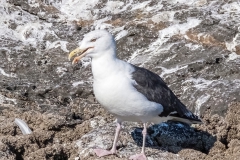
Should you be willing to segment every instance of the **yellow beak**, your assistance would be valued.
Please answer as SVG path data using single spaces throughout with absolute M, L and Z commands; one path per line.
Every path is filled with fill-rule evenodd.
M 74 61 L 73 59 L 72 64 L 74 64 L 78 62 L 79 60 L 80 62 L 80 59 L 84 57 L 86 54 L 86 50 L 87 52 L 88 48 L 86 49 L 83 49 L 77 48 L 71 52 L 70 53 L 68 57 L 68 58 L 70 61 L 72 57 L 79 53 L 82 55 L 79 56 L 74 58 Z

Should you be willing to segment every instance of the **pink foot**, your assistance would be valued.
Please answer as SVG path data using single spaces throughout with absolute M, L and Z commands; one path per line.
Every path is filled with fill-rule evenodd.
M 138 154 L 130 156 L 130 158 L 128 159 L 133 160 L 147 160 L 147 156 L 146 158 L 145 154 L 141 153 L 139 154 Z
M 115 152 L 111 150 L 98 149 L 94 149 L 94 151 L 98 157 L 101 157 L 109 155 L 115 154 Z

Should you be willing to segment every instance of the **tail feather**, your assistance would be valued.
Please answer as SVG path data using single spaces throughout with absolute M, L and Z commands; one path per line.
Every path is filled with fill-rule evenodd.
M 159 117 L 161 116 L 157 117 L 155 117 L 150 121 L 152 122 L 156 124 L 157 124 L 168 121 L 171 120 L 169 121 L 173 121 L 182 122 L 190 125 L 193 124 L 202 124 L 204 123 L 200 120 L 202 119 L 197 118 L 199 119 L 194 119 L 194 120 L 192 119 L 184 118 L 174 115 L 170 115 L 166 117 Z
M 190 124 L 188 125 L 195 124 L 203 124 L 203 122 L 199 119 L 195 120 L 189 119 L 178 117 L 172 116 L 168 116 L 169 118 L 169 120 L 182 122 L 185 123 Z

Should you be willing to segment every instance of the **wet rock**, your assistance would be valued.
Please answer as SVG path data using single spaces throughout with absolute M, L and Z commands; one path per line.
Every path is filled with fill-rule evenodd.
M 95 127 L 92 131 L 86 134 L 82 137 L 76 143 L 78 147 L 79 153 L 79 157 L 82 159 L 96 159 L 96 156 L 92 149 L 100 148 L 107 149 L 111 149 L 112 145 L 112 141 L 114 138 L 114 134 L 116 126 L 116 124 L 114 123 L 107 123 L 100 117 L 94 119 L 92 119 L 91 123 L 95 123 L 96 122 L 99 127 Z M 128 159 L 130 155 L 137 153 L 141 151 L 141 147 L 137 145 L 141 139 L 141 134 L 135 133 L 139 131 L 134 130 L 134 132 L 132 126 L 136 125 L 136 123 L 128 123 L 124 124 L 124 127 L 121 132 L 118 143 L 117 144 L 118 151 L 117 155 L 112 155 L 105 157 L 99 158 L 102 159 Z M 165 159 L 172 158 L 177 158 L 178 156 L 171 153 L 167 153 L 168 158 L 166 157 L 166 153 L 160 150 L 164 148 L 154 145 L 152 145 L 151 148 L 146 147 L 146 153 L 148 157 L 148 159 L 156 159 L 160 157 L 167 158 Z M 131 130 L 135 137 L 135 141 L 134 143 L 134 139 L 130 137 Z M 147 139 L 147 143 L 151 143 L 152 139 L 148 137 Z
M 177 153 L 180 159 L 193 159 L 197 158 L 204 159 L 224 159 L 228 157 L 236 157 L 239 152 L 232 152 L 239 147 L 239 143 L 237 139 L 229 138 L 232 140 L 227 142 L 227 138 L 229 130 L 229 121 L 232 122 L 235 117 L 239 116 L 238 111 L 236 116 L 232 116 L 239 109 L 239 102 L 231 105 L 225 119 L 217 115 L 211 116 L 208 112 L 203 120 L 205 124 L 203 125 L 195 125 L 194 128 L 182 123 L 170 122 L 164 123 L 157 125 L 153 125 L 148 128 L 148 132 L 146 144 L 147 155 L 149 159 L 156 159 L 160 157 L 164 157 L 165 152 L 170 156 L 174 156 L 171 158 L 175 158 L 173 153 Z M 92 149 L 98 148 L 111 149 L 113 139 L 116 125 L 115 123 L 106 123 L 101 117 L 97 117 L 91 120 L 91 124 L 95 124 L 92 131 L 86 134 L 76 142 L 79 150 L 79 156 L 83 159 L 94 159 L 95 155 Z M 112 159 L 120 157 L 127 160 L 127 157 L 135 152 L 139 152 L 142 144 L 142 128 L 132 128 L 139 125 L 136 123 L 129 122 L 124 124 L 124 127 L 119 139 L 118 145 L 118 151 L 117 155 L 112 155 L 105 158 Z
M 203 159 L 237 159 L 239 155 L 239 129 L 238 120 L 239 114 L 240 88 L 239 27 L 239 12 L 238 3 L 233 1 L 228 2 L 211 0 L 183 1 L 159 1 L 155 0 L 121 1 L 79 1 L 45 0 L 21 1 L 10 0 L 1 2 L 0 11 L 2 16 L 0 37 L 0 132 L 0 159 L 41 159 L 45 157 L 52 159 L 75 159 L 82 158 L 95 160 L 96 158 L 91 149 L 98 146 L 110 149 L 115 129 L 114 117 L 102 108 L 95 99 L 92 89 L 92 78 L 90 60 L 86 59 L 73 67 L 66 57 L 70 51 L 78 46 L 84 34 L 92 30 L 105 28 L 116 37 L 118 57 L 122 59 L 151 70 L 160 75 L 173 91 L 189 109 L 204 119 L 204 125 L 196 126 L 196 129 L 172 123 L 150 126 L 148 134 L 148 146 L 146 151 L 149 159 Z M 107 157 L 107 159 L 126 159 L 135 152 L 140 152 L 142 143 L 141 126 L 135 123 L 127 123 L 118 143 L 118 154 Z M 13 122 L 15 118 L 20 118 L 26 121 L 29 126 L 33 131 L 32 135 L 23 136 L 19 128 Z

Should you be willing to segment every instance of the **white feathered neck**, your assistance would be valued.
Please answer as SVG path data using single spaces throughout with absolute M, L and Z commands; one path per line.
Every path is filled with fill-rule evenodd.
M 116 56 L 116 52 L 113 47 L 113 49 L 106 50 L 105 53 L 99 53 L 99 55 L 102 54 L 102 55 L 98 57 L 92 58 L 92 71 L 94 79 L 95 80 L 101 79 L 105 79 L 106 77 L 113 76 L 117 74 L 122 74 L 126 76 L 129 76 L 125 74 L 130 74 L 133 70 L 133 69 L 130 64 L 117 58 Z

